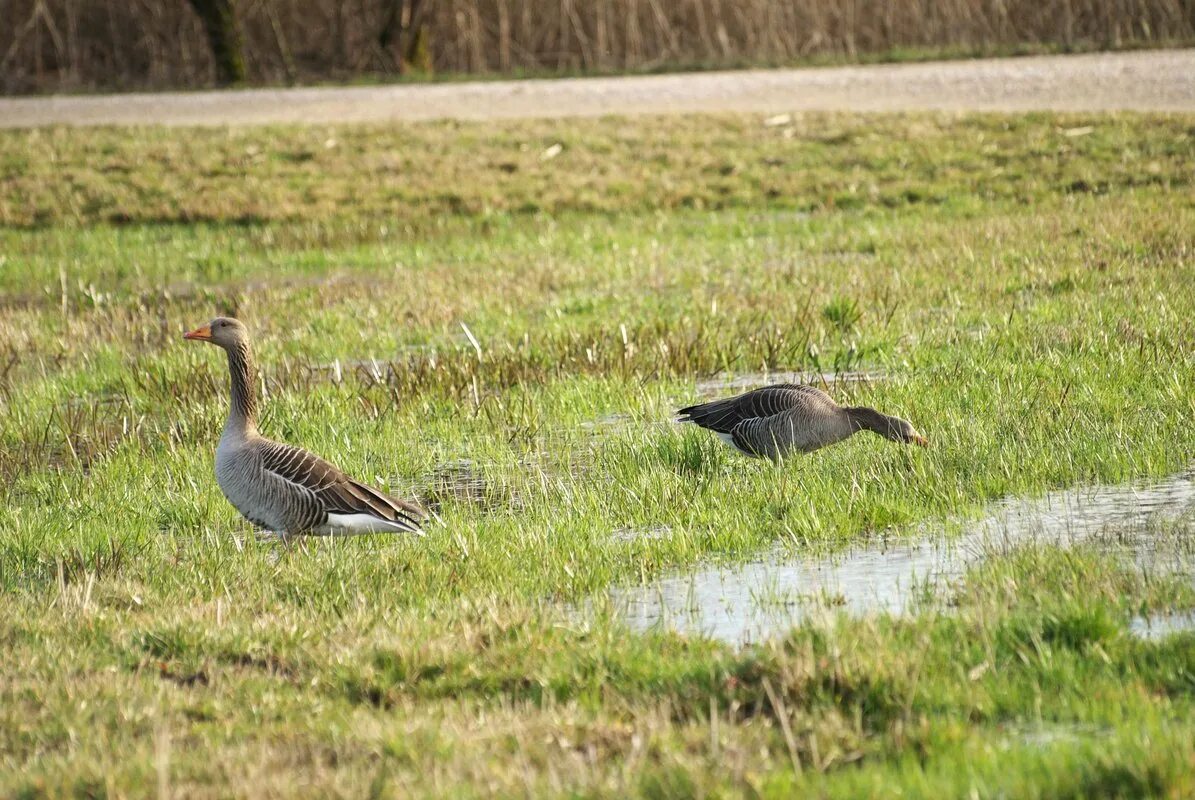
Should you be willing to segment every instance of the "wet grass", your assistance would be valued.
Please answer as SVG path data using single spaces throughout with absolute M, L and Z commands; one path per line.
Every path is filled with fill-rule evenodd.
M 971 570 L 944 611 L 796 629 L 779 641 L 743 650 L 674 635 L 632 635 L 612 616 L 580 622 L 566 608 L 605 588 L 710 559 L 738 560 L 773 545 L 826 550 L 883 529 L 897 535 L 929 517 L 973 513 L 994 497 L 1173 473 L 1195 461 L 1195 206 L 1189 192 L 1195 125 L 1187 116 L 807 116 L 771 127 L 755 117 L 208 131 L 48 131 L 0 133 L 0 752 L 0 795 L 140 795 L 155 788 L 184 795 L 641 795 L 879 796 L 900 785 L 911 796 L 1183 796 L 1195 790 L 1192 634 L 1144 642 L 1128 633 L 1134 616 L 1195 606 L 1189 578 L 1088 550 L 1020 550 Z M 398 494 L 420 497 L 443 518 L 424 540 L 366 538 L 277 551 L 258 546 L 215 487 L 210 460 L 224 411 L 225 366 L 217 350 L 179 340 L 183 330 L 218 313 L 237 313 L 256 331 L 269 434 L 310 447 Z M 884 380 L 833 383 L 835 396 L 909 417 L 934 443 L 917 453 L 866 436 L 779 468 L 744 459 L 670 418 L 715 373 L 876 371 Z M 668 536 L 625 537 L 625 530 L 668 530 Z

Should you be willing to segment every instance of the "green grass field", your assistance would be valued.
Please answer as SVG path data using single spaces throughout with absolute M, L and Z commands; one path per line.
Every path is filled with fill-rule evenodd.
M 1134 614 L 1195 607 L 1191 570 L 1146 571 L 1101 546 L 1021 548 L 983 562 L 916 614 L 799 626 L 781 639 L 745 649 L 668 633 L 634 634 L 600 604 L 589 619 L 572 611 L 606 590 L 716 560 L 734 562 L 774 546 L 825 553 L 878 535 L 912 536 L 924 520 L 967 518 L 998 497 L 1173 474 L 1195 463 L 1195 117 L 1040 115 L 799 116 L 779 125 L 749 115 L 333 128 L 50 130 L 0 133 L 0 795 L 17 797 L 628 796 L 1188 797 L 1195 793 L 1195 633 L 1143 641 L 1128 632 Z M 227 406 L 224 355 L 180 335 L 220 313 L 238 315 L 254 330 L 265 385 L 265 434 L 312 448 L 360 477 L 427 504 L 441 517 L 423 539 L 365 537 L 288 547 L 259 544 L 216 487 L 211 460 Z M 910 450 L 867 435 L 778 467 L 738 456 L 702 431 L 668 423 L 709 375 L 777 370 L 874 370 L 884 377 L 835 389 L 838 398 L 908 417 L 934 444 Z M 1195 517 L 1150 534 L 1189 554 Z

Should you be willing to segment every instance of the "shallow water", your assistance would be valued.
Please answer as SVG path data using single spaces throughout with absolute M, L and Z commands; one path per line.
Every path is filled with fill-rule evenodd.
M 469 459 L 459 459 L 439 464 L 430 474 L 429 479 L 412 490 L 422 505 L 431 512 L 440 513 L 446 504 L 455 503 L 474 506 L 485 512 L 494 512 L 524 508 L 524 500 L 515 489 L 513 481 L 499 471 L 488 468 Z
M 965 524 L 962 535 L 945 537 L 943 526 L 928 526 L 921 540 L 872 543 L 831 558 L 802 557 L 778 548 L 749 563 L 700 568 L 691 573 L 666 577 L 645 585 L 613 588 L 608 593 L 613 610 L 637 631 L 662 626 L 689 635 L 703 635 L 735 644 L 759 641 L 784 632 L 795 624 L 840 610 L 860 616 L 882 612 L 903 613 L 919 598 L 928 596 L 984 557 L 1032 544 L 1064 545 L 1093 540 L 1130 552 L 1140 560 L 1155 560 L 1154 537 L 1146 533 L 1125 537 L 1118 531 L 1126 526 L 1142 526 L 1195 513 L 1195 472 L 1188 472 L 1155 482 L 1056 491 L 1037 499 L 1011 499 L 995 503 L 984 517 Z
M 706 379 L 697 382 L 696 389 L 699 394 L 706 395 L 748 390 L 765 386 L 789 383 L 812 385 L 824 388 L 840 384 L 876 382 L 886 380 L 887 374 L 880 371 L 849 371 L 824 373 L 807 371 L 773 371 L 771 372 L 729 373 L 718 373 Z
M 625 542 L 650 541 L 670 538 L 672 531 L 671 526 L 662 525 L 648 528 L 623 527 L 612 532 L 611 537 L 614 541 Z
M 1130 632 L 1139 638 L 1154 641 L 1160 640 L 1172 635 L 1185 632 L 1195 631 L 1195 610 L 1188 611 L 1135 617 L 1131 622 L 1129 628 Z
M 1038 746 L 1047 746 L 1059 743 L 1069 743 L 1089 739 L 1106 737 L 1112 734 L 1112 728 L 1088 723 L 1045 723 L 1028 727 L 1010 728 L 1010 742 Z

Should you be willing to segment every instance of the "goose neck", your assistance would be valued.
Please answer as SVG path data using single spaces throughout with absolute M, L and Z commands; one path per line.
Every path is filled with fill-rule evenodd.
M 870 430 L 886 438 L 891 438 L 890 432 L 892 428 L 890 417 L 870 407 L 849 407 L 844 409 L 850 422 L 852 431 Z
M 237 344 L 227 349 L 230 375 L 230 409 L 226 429 L 245 432 L 256 429 L 258 405 L 257 388 L 258 379 L 256 367 L 251 351 L 247 344 Z

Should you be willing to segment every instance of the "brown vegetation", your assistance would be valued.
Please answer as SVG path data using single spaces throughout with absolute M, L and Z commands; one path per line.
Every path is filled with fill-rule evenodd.
M 235 8 L 228 35 L 242 38 L 244 78 L 253 83 L 288 83 L 398 74 L 403 72 L 490 73 L 649 70 L 671 67 L 727 66 L 930 53 L 996 53 L 1032 49 L 1092 49 L 1191 41 L 1195 36 L 1195 0 L 806 0 L 540 0 L 518 3 L 507 0 L 242 0 L 197 3 L 186 0 L 0 0 L 0 83 L 1 91 L 12 93 L 93 88 L 193 87 L 240 80 L 213 26 L 227 17 L 219 9 Z

